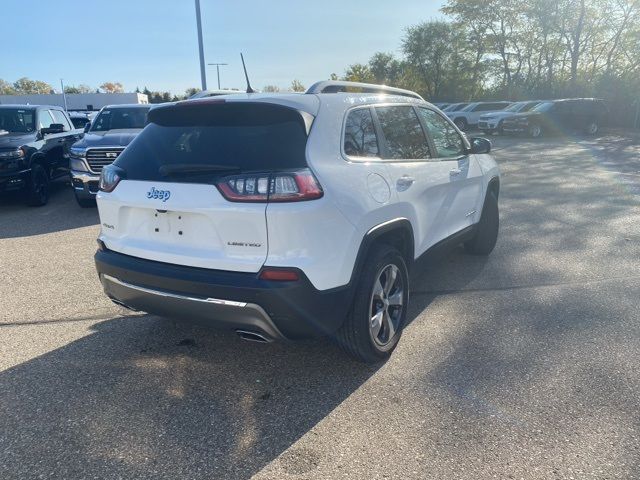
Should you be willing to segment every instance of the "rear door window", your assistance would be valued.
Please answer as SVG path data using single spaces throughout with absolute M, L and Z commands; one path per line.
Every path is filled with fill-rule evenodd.
M 383 106 L 375 108 L 380 125 L 384 138 L 383 158 L 390 159 L 424 159 L 430 157 L 428 145 L 424 132 L 417 116 L 412 106 L 406 105 L 398 106 Z
M 150 123 L 116 160 L 115 164 L 124 170 L 126 179 L 198 183 L 211 183 L 221 176 L 233 173 L 277 171 L 307 167 L 305 154 L 307 135 L 306 123 L 298 111 L 283 106 L 264 103 L 230 102 L 217 104 L 204 103 L 187 105 L 183 104 L 152 110 L 149 116 Z
M 352 110 L 348 114 L 345 125 L 344 144 L 344 151 L 346 155 L 354 157 L 379 157 L 379 147 L 372 116 L 369 107 Z

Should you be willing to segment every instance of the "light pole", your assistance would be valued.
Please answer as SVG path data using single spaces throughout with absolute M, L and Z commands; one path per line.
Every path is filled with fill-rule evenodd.
M 67 104 L 66 95 L 64 87 L 63 79 L 62 78 L 60 79 L 62 94 L 63 95 L 64 107 L 65 111 L 67 111 Z
M 201 77 L 201 82 L 202 90 L 204 91 L 207 89 L 206 78 L 203 43 L 200 7 L 200 0 L 195 0 L 196 15 L 197 27 L 198 40 L 199 48 L 199 54 Z
M 213 66 L 215 65 L 216 66 L 217 74 L 217 79 L 218 87 L 219 91 L 221 89 L 220 80 L 220 71 L 219 67 L 229 65 L 226 63 L 209 63 L 207 64 Z

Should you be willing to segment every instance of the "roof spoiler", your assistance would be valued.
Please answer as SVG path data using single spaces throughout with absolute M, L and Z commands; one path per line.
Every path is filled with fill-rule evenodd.
M 366 93 L 372 93 L 398 95 L 423 100 L 421 96 L 413 91 L 382 85 L 363 83 L 359 82 L 339 81 L 321 81 L 314 84 L 305 92 L 306 94 L 333 93 L 355 91 Z

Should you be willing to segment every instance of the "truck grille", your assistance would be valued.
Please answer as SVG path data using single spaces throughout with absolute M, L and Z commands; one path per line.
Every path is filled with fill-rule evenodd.
M 104 166 L 110 165 L 119 155 L 125 148 L 102 148 L 98 149 L 87 149 L 86 158 L 90 169 L 95 173 L 100 173 Z

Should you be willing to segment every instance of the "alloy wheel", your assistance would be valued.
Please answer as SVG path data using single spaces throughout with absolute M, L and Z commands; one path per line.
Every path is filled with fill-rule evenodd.
M 370 313 L 369 329 L 371 337 L 375 344 L 381 347 L 386 346 L 393 338 L 400 327 L 400 321 L 402 317 L 404 306 L 404 283 L 398 267 L 393 264 L 389 264 L 380 270 L 375 280 L 371 296 L 369 313 Z

